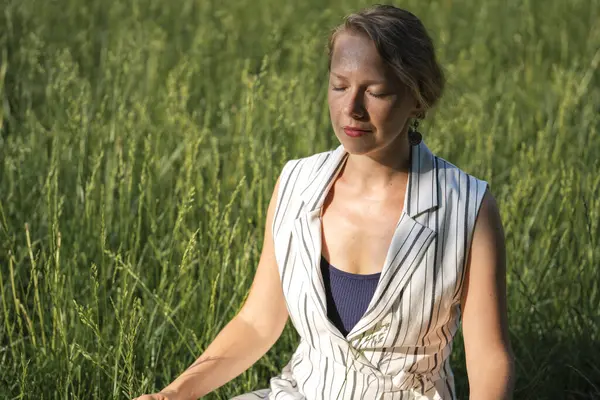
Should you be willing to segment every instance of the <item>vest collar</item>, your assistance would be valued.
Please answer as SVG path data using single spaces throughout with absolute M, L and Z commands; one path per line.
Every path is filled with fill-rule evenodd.
M 411 164 L 404 205 L 405 213 L 411 217 L 415 217 L 438 206 L 440 193 L 437 170 L 437 158 L 429 149 L 422 140 L 419 144 L 411 146 Z M 316 161 L 321 165 L 309 178 L 309 182 L 300 195 L 309 213 L 321 208 L 332 184 L 341 169 L 348 154 L 341 143 L 335 150 L 325 153 L 323 161 Z

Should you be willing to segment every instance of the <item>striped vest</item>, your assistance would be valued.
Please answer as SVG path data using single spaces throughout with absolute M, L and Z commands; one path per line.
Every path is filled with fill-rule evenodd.
M 301 339 L 295 353 L 279 375 L 271 379 L 269 388 L 235 397 L 242 400 L 251 398 L 324 400 L 335 399 L 456 399 L 454 380 L 449 363 L 452 341 L 460 322 L 460 298 L 464 277 L 464 268 L 476 218 L 487 184 L 431 153 L 422 140 L 411 148 L 411 164 L 403 211 L 396 226 L 375 293 L 364 315 L 345 338 L 328 319 L 323 281 L 319 267 L 321 252 L 321 207 L 348 154 L 342 145 L 334 150 L 287 162 L 282 170 L 275 214 L 272 228 L 276 256 L 287 307 L 291 320 Z

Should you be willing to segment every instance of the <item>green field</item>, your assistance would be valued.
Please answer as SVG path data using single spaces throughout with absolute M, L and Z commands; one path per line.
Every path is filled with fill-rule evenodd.
M 328 31 L 348 13 L 371 3 L 351 0 L 310 0 L 291 2 L 276 0 L 54 0 L 0 0 L 0 399 L 125 399 L 162 388 L 188 366 L 241 306 L 260 255 L 266 207 L 283 162 L 333 148 L 338 144 L 330 127 L 326 101 L 327 65 L 325 46 Z M 507 240 L 510 333 L 517 360 L 516 399 L 600 399 L 600 0 L 483 0 L 408 0 L 394 3 L 415 12 L 430 30 L 449 81 L 443 101 L 421 126 L 429 149 L 475 176 L 488 181 L 501 209 Z M 275 346 L 258 364 L 208 398 L 224 398 L 268 385 L 268 379 L 286 363 L 298 339 L 290 325 Z M 457 338 L 453 361 L 460 399 L 469 397 L 461 337 Z

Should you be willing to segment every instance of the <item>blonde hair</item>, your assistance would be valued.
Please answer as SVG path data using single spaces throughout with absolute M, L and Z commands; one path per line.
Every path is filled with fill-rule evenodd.
M 402 84 L 406 86 L 423 109 L 420 118 L 424 118 L 425 112 L 433 107 L 442 95 L 445 84 L 445 78 L 442 70 L 436 59 L 433 43 L 421 21 L 413 14 L 408 11 L 389 5 L 377 5 L 349 15 L 345 18 L 343 23 L 332 30 L 328 41 L 329 63 L 330 67 L 335 40 L 338 34 L 345 31 L 364 33 L 373 41 L 381 57 L 392 69 Z

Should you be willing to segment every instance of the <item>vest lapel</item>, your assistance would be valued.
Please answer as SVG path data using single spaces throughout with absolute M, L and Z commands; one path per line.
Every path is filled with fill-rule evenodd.
M 316 165 L 306 187 L 300 194 L 301 201 L 299 213 L 293 224 L 292 236 L 296 250 L 300 258 L 302 273 L 306 274 L 308 290 L 324 326 L 334 335 L 344 340 L 343 336 L 327 317 L 326 300 L 323 278 L 320 270 L 321 240 L 321 228 L 320 213 L 325 196 L 342 167 L 347 154 L 341 144 L 337 149 L 323 156 L 325 160 L 317 160 Z
M 376 325 L 386 314 L 400 295 L 414 272 L 435 236 L 435 231 L 419 223 L 408 215 L 403 213 L 395 231 L 377 287 L 372 299 L 364 315 L 347 336 L 347 340 L 353 340 Z
M 292 236 L 296 250 L 299 254 L 302 271 L 308 280 L 308 291 L 327 330 L 339 339 L 350 341 L 374 326 L 389 309 L 408 281 L 435 236 L 434 231 L 416 221 L 414 217 L 438 206 L 437 161 L 423 142 L 411 148 L 411 169 L 402 214 L 394 232 L 376 291 L 363 317 L 345 339 L 327 317 L 326 300 L 323 280 L 320 269 L 321 241 L 321 227 L 320 214 L 325 198 L 348 155 L 342 145 L 331 152 L 324 155 L 322 160 L 316 160 L 314 169 L 305 188 L 300 195 L 300 206 L 299 213 L 293 223 Z M 371 366 L 369 362 L 365 359 L 363 364 Z
M 397 225 L 388 250 L 378 285 L 371 301 L 364 315 L 347 336 L 347 340 L 351 341 L 375 326 L 389 310 L 403 290 L 435 237 L 436 232 L 417 221 L 415 217 L 427 211 L 437 208 L 439 203 L 438 194 L 440 193 L 437 170 L 437 160 L 427 147 L 423 141 L 412 147 L 411 168 L 408 185 L 406 191 L 403 211 Z

